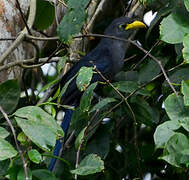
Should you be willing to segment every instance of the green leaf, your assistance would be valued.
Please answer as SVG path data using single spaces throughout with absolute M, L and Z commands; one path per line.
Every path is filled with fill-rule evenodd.
M 92 153 L 96 154 L 102 158 L 103 159 L 105 159 L 109 152 L 111 153 L 110 148 L 110 144 L 112 139 L 110 139 L 110 131 L 112 127 L 108 124 L 104 125 L 103 125 L 99 127 L 94 135 L 94 138 L 92 138 L 88 141 L 86 146 L 85 149 L 85 154 L 87 155 Z
M 0 162 L 0 177 L 1 179 L 3 175 L 7 174 L 7 172 L 9 168 L 10 164 L 10 160 L 8 158 L 7 160 L 1 161 Z
M 118 81 L 120 82 L 113 83 L 114 87 L 120 91 L 126 93 L 131 93 L 135 91 L 136 90 L 137 90 L 136 93 L 137 94 L 143 95 L 150 96 L 150 94 L 147 90 L 143 89 L 145 88 L 139 89 L 140 87 L 138 83 L 133 81 Z
M 85 132 L 87 127 L 84 127 L 86 128 L 82 128 L 84 129 L 80 132 L 75 141 L 75 148 L 78 149 L 80 145 L 81 144 L 84 137 Z
M 160 159 L 163 159 L 174 166 L 178 167 L 184 165 L 182 164 L 188 165 L 189 159 L 189 141 L 187 137 L 183 134 L 179 133 L 175 133 L 168 141 L 165 148 L 166 148 L 165 155 Z
M 36 169 L 38 170 L 33 170 L 32 173 L 33 177 L 37 178 L 39 180 L 58 180 L 53 173 L 46 169 Z
M 17 123 L 25 134 L 25 135 L 29 136 L 27 137 L 38 146 L 44 150 L 46 151 L 50 151 L 51 150 L 50 148 L 54 147 L 56 142 L 56 135 L 52 128 L 51 127 L 36 121 L 31 120 L 27 120 L 19 117 L 15 117 L 15 119 Z
M 22 143 L 25 143 L 27 141 L 27 137 L 26 136 L 23 132 L 20 132 L 17 137 L 18 141 Z
M 184 96 L 184 102 L 185 106 L 189 106 L 189 85 L 186 81 L 182 81 L 182 84 L 181 89 L 182 93 Z
M 68 58 L 67 56 L 63 56 L 58 62 L 57 67 L 58 73 L 61 73 L 62 70 L 65 66 L 66 62 Z
M 185 8 L 186 6 L 187 11 L 189 11 L 189 0 L 184 0 Z
M 58 80 L 60 79 L 56 79 L 48 83 L 44 86 L 42 88 L 39 92 L 38 94 L 39 94 L 44 91 L 50 88 L 50 87 L 60 81 Z
M 86 15 L 85 8 L 90 1 L 91 0 L 76 0 L 78 1 L 73 0 L 69 0 L 67 5 L 68 5 L 67 13 L 66 14 L 58 27 L 58 34 L 59 36 L 61 41 L 65 41 L 67 42 L 71 40 L 72 36 L 79 33 L 83 25 L 84 19 L 85 21 Z
M 77 136 L 86 125 L 87 127 L 88 117 L 89 116 L 86 116 L 87 113 L 82 112 L 80 108 L 75 108 L 77 109 L 73 112 L 72 117 L 71 123 L 70 125 L 70 129 L 75 130 L 75 135 Z
M 58 96 L 58 98 L 57 102 L 60 103 L 61 102 L 61 98 L 66 91 L 68 87 L 71 82 L 76 76 L 77 75 L 73 76 L 70 80 L 69 78 L 69 82 L 68 80 L 62 89 Z
M 185 61 L 187 62 L 185 63 L 189 63 L 189 34 L 187 34 L 184 38 L 183 42 L 184 48 L 182 52 L 183 52 L 183 56 Z
M 38 164 L 42 161 L 42 157 L 40 153 L 35 149 L 31 149 L 28 153 L 29 159 L 35 163 Z
M 5 137 L 9 136 L 10 133 L 4 128 L 2 127 L 0 127 L 0 138 L 7 138 Z
M 159 121 L 160 115 L 156 108 L 150 106 L 143 98 L 137 97 L 133 97 L 131 100 L 131 106 L 133 110 L 133 111 L 135 114 L 137 122 L 142 123 L 146 125 L 151 126 L 154 124 L 152 123 L 157 123 Z M 132 117 L 131 113 L 130 116 Z M 129 111 L 128 111 L 129 113 L 131 112 Z
M 62 129 L 56 122 L 54 118 L 39 107 L 35 106 L 28 106 L 21 108 L 17 110 L 14 114 L 14 115 L 19 117 L 28 119 L 29 121 L 33 121 L 34 125 L 36 123 L 38 123 L 47 127 L 47 128 L 51 128 L 51 131 L 56 134 L 56 135 L 61 137 L 64 136 L 64 133 Z
M 82 96 L 80 103 L 80 109 L 84 112 L 89 111 L 91 103 L 91 101 L 93 97 L 93 92 L 97 85 L 97 82 L 96 82 L 92 84 L 85 90 L 83 95 Z
M 170 94 L 172 95 L 169 95 L 166 99 L 164 103 L 165 109 L 168 115 L 171 120 L 179 121 L 182 117 L 183 111 L 184 111 L 184 107 L 183 98 L 180 96 L 177 97 L 175 94 Z
M 6 113 L 9 114 L 13 112 L 13 111 L 16 107 L 18 103 L 20 96 L 20 90 L 17 80 L 9 80 L 1 84 L 0 85 L 0 104 Z M 0 118 L 2 118 L 2 114 L 0 111 Z
M 185 34 L 189 33 L 189 22 L 183 20 L 176 14 L 170 14 L 170 15 L 162 20 L 160 27 L 160 34 L 161 40 L 171 44 L 181 43 L 183 41 Z
M 17 178 L 17 180 L 25 180 L 26 179 L 24 170 L 22 167 L 18 173 Z M 29 179 L 27 180 L 32 180 L 32 174 L 31 170 L 27 168 L 28 172 L 28 177 Z
M 10 177 L 11 180 L 17 180 L 17 177 L 18 173 L 22 167 L 20 167 L 15 165 L 15 166 L 10 167 L 8 171 L 8 173 Z M 20 161 L 20 163 L 21 163 L 21 162 Z
M 133 81 L 137 82 L 138 80 L 138 72 L 136 71 L 122 71 L 118 73 L 117 73 L 114 78 L 116 82 L 119 81 Z
M 159 65 L 154 60 L 150 59 L 147 60 L 146 59 L 144 64 L 142 64 L 142 66 L 140 68 L 138 73 L 139 77 L 139 82 L 142 83 L 148 82 L 150 81 L 161 72 L 161 69 Z M 160 59 L 162 63 L 163 66 L 167 63 L 168 59 L 164 57 L 157 57 L 157 59 Z
M 155 131 L 154 135 L 154 139 L 156 147 L 157 148 L 164 148 L 165 145 L 169 139 L 169 138 L 175 134 L 174 130 L 176 130 L 180 128 L 181 126 L 178 121 L 167 121 L 163 123 L 158 126 Z
M 42 0 L 37 0 L 37 7 L 35 19 L 34 26 L 39 30 L 44 30 L 48 28 L 53 22 L 55 17 L 55 9 L 54 7 L 50 2 Z
M 5 159 L 11 158 L 17 155 L 17 151 L 15 150 L 11 144 L 2 138 L 0 138 L 0 161 L 7 160 Z
M 97 110 L 102 109 L 100 108 L 104 107 L 108 104 L 116 101 L 116 99 L 112 98 L 106 98 L 102 100 L 95 105 L 90 111 L 90 113 Z
M 84 91 L 88 86 L 89 85 L 93 75 L 93 68 L 91 67 L 87 67 L 83 66 L 85 67 L 81 67 L 79 71 L 78 75 L 76 79 L 76 83 L 78 88 L 80 91 Z
M 189 131 L 189 113 L 188 108 L 184 106 L 183 96 L 182 98 L 182 96 L 178 96 L 178 97 L 174 94 L 170 94 L 172 95 L 169 95 L 166 99 L 164 103 L 165 107 L 165 109 L 168 115 L 171 120 L 178 121 L 182 126 L 184 128 L 188 131 Z
M 73 174 L 82 175 L 84 176 L 87 175 L 92 174 L 103 171 L 104 169 L 104 163 L 101 159 L 100 157 L 95 154 L 91 154 L 87 156 L 80 162 L 80 163 L 77 169 L 73 170 L 71 170 L 72 175 Z

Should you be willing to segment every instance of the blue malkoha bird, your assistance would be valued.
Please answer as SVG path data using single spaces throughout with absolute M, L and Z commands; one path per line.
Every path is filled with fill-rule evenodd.
M 60 87 L 64 87 L 65 83 L 69 81 L 73 77 L 77 74 L 81 67 L 85 66 L 88 67 L 95 65 L 98 70 L 109 80 L 112 80 L 115 74 L 119 72 L 123 66 L 124 62 L 123 60 L 125 56 L 126 51 L 128 44 L 127 42 L 119 40 L 103 37 L 97 46 L 93 50 L 83 57 L 64 75 L 60 82 Z M 127 17 L 121 17 L 114 20 L 105 30 L 104 35 L 113 36 L 119 38 L 128 39 L 135 29 L 142 28 L 146 27 L 145 24 L 137 20 L 132 19 Z M 77 87 L 76 83 L 76 79 L 73 79 L 70 83 L 66 91 L 61 99 L 62 104 L 78 106 L 82 93 Z M 66 110 L 61 126 L 66 135 L 70 123 L 72 114 L 72 110 Z M 58 156 L 62 145 L 59 139 L 55 146 L 54 150 L 53 155 Z M 98 73 L 94 73 L 92 78 L 91 83 L 98 81 L 103 81 L 102 77 Z M 52 159 L 49 166 L 49 170 L 53 170 L 55 166 L 56 159 Z M 91 60 L 93 63 L 92 65 Z

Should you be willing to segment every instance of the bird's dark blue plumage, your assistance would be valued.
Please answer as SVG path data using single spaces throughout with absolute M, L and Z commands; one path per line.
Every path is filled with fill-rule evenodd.
M 82 66 L 90 67 L 94 64 L 99 71 L 108 79 L 111 80 L 115 74 L 119 72 L 125 62 L 123 61 L 127 47 L 127 43 L 123 41 L 107 38 L 102 38 L 99 44 L 90 52 L 85 56 L 70 69 L 63 77 L 60 82 L 62 88 L 71 78 L 75 76 Z M 128 39 L 133 31 L 133 29 L 126 30 L 126 26 L 134 22 L 135 21 L 127 17 L 120 17 L 122 18 L 115 19 L 106 29 L 104 33 L 105 35 L 114 36 L 119 38 Z M 74 101 L 76 105 L 79 105 L 79 101 L 82 93 L 77 87 L 76 83 L 76 79 L 73 79 L 70 83 L 66 91 L 60 100 L 62 104 L 72 105 Z M 71 120 L 71 110 L 66 110 L 64 118 L 61 126 L 66 134 L 69 124 Z M 92 78 L 91 83 L 98 81 L 103 81 L 102 77 L 98 73 L 94 73 Z M 59 156 L 59 153 L 62 146 L 59 140 L 55 146 L 54 155 Z M 52 170 L 57 160 L 52 159 L 49 169 Z M 92 65 L 91 60 L 93 63 Z
M 71 119 L 73 111 L 73 110 L 68 109 L 66 110 L 65 111 L 65 112 L 63 120 L 61 124 L 61 126 L 63 130 L 65 133 L 66 135 L 67 130 L 69 127 L 69 126 Z M 62 147 L 63 137 L 61 140 L 57 140 L 54 150 L 53 154 L 54 156 L 58 156 L 60 155 L 60 151 Z M 56 159 L 54 158 L 53 158 L 50 163 L 49 168 L 50 171 L 53 171 L 54 168 L 56 163 Z

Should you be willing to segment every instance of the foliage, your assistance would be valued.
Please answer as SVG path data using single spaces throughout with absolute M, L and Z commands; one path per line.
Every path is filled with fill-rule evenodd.
M 67 10 L 68 12 L 63 19 L 60 24 L 58 28 L 58 32 L 59 36 L 62 41 L 66 41 L 67 42 L 71 40 L 72 36 L 80 32 L 83 23 L 86 17 L 85 7 L 86 7 L 89 2 L 89 0 L 83 0 L 77 1 L 73 0 L 69 0 L 68 3 L 68 8 Z
M 55 94 L 42 104 L 36 105 L 41 93 L 47 92 L 49 88 L 57 83 L 69 59 L 69 53 L 62 47 L 65 53 L 61 54 L 62 58 L 56 65 L 57 73 L 54 77 L 45 76 L 45 85 L 39 90 L 38 85 L 43 83 L 38 79 L 37 83 L 33 83 L 34 79 L 30 77 L 30 81 L 25 81 L 21 87 L 17 80 L 8 80 L 0 85 L 0 105 L 8 116 L 16 132 L 18 143 L 22 150 L 28 169 L 29 177 L 35 180 L 73 179 L 77 174 L 80 179 L 130 179 L 139 178 L 141 173 L 144 175 L 150 173 L 153 179 L 187 179 L 189 172 L 188 167 L 189 153 L 189 40 L 189 0 L 140 0 L 146 11 L 150 10 L 157 11 L 156 17 L 149 28 L 137 34 L 135 38 L 141 43 L 143 48 L 150 52 L 151 57 L 144 54 L 137 46 L 131 45 L 125 57 L 130 58 L 133 54 L 137 55 L 131 60 L 126 61 L 123 70 L 115 76 L 113 83 L 103 82 L 90 83 L 93 75 L 97 72 L 91 67 L 82 67 L 79 72 L 62 87 L 57 87 Z M 2 113 L 0 113 L 0 179 L 7 177 L 11 179 L 24 179 L 25 173 L 23 167 L 23 162 L 14 141 L 13 135 Z M 74 35 L 80 32 L 87 15 L 86 8 L 90 0 L 68 0 L 67 12 L 57 29 L 60 40 L 69 45 Z M 69 130 L 65 138 L 69 138 L 73 131 L 75 136 L 69 143 L 61 157 L 56 157 L 59 161 L 54 172 L 48 171 L 49 162 L 53 156 L 52 152 L 57 139 L 64 137 L 64 133 L 56 120 L 58 119 L 58 114 L 66 108 L 74 110 Z M 39 30 L 46 30 L 53 22 L 55 18 L 54 6 L 50 2 L 39 0 L 37 4 L 37 13 L 34 27 Z M 76 81 L 78 88 L 83 94 L 81 98 L 79 107 L 75 109 L 71 106 L 61 105 L 61 98 L 72 80 Z M 23 90 L 31 88 L 33 93 L 23 96 Z M 76 161 L 79 155 L 79 162 L 76 167 Z M 153 61 L 152 56 L 160 63 Z

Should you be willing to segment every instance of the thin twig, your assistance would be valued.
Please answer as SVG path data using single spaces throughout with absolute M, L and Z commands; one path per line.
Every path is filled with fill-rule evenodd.
M 148 52 L 149 53 L 146 53 L 144 57 L 131 69 L 134 70 L 146 59 L 146 58 L 157 45 L 159 43 L 159 39 L 151 48 Z
M 130 61 L 130 60 L 135 58 L 137 55 L 135 54 L 131 56 L 125 59 L 124 58 L 124 62 Z
M 157 79 L 163 75 L 165 74 L 162 73 L 160 74 L 159 74 L 149 81 L 143 84 L 138 88 L 132 92 L 126 97 L 127 99 L 132 96 L 138 91 L 150 83 Z M 184 62 L 172 68 L 167 70 L 166 72 L 170 72 L 182 66 L 183 64 L 184 66 Z
M 57 0 L 58 2 L 62 4 L 67 8 L 67 6 L 65 2 L 63 1 L 65 0 Z
M 42 66 L 50 61 L 50 60 L 56 53 L 60 48 L 62 45 L 62 44 L 61 42 L 58 46 L 51 54 L 47 59 L 46 61 L 39 64 L 29 65 L 22 65 L 24 64 L 20 65 L 24 68 L 34 68 Z
M 16 39 L 16 37 L 12 37 L 8 38 L 0 38 L 0 41 L 7 41 L 11 40 L 11 41 Z
M 76 163 L 75 167 L 77 170 L 79 163 L 80 155 L 81 149 L 83 145 L 84 141 L 84 137 L 86 136 L 83 136 L 81 140 L 81 142 L 78 148 L 78 150 L 76 154 Z M 78 177 L 76 173 L 75 175 L 75 180 L 77 180 L 77 176 Z
M 88 130 L 90 126 L 95 118 L 99 111 L 96 111 L 92 117 L 91 118 L 85 130 L 84 129 L 84 134 L 81 140 L 81 142 L 78 148 L 78 150 L 76 156 L 76 161 L 75 168 L 77 169 L 79 164 L 81 149 L 82 148 L 84 141 L 85 143 L 85 137 L 87 136 L 88 132 Z M 75 180 L 77 180 L 77 174 L 75 174 Z
M 51 41 L 58 40 L 59 40 L 59 37 L 58 36 L 52 37 L 39 37 L 33 36 L 28 34 L 27 36 L 26 34 L 26 38 L 34 40 L 43 41 L 50 41 L 53 40 Z
M 32 59 L 23 60 L 19 60 L 6 64 L 2 66 L 0 66 L 0 71 L 6 70 L 12 67 L 17 66 L 21 66 L 23 64 L 33 63 L 35 62 L 35 58 L 30 58 Z M 62 57 L 52 57 L 51 60 L 47 61 L 49 62 L 46 61 L 50 58 L 48 57 L 44 58 L 40 58 L 39 60 L 39 63 L 47 63 L 58 62 L 61 58 Z
M 106 35 L 96 34 L 87 34 L 83 35 L 75 36 L 72 38 L 76 38 L 91 37 L 99 37 L 108 38 L 121 41 L 128 42 L 129 42 L 137 47 L 147 55 L 153 59 L 160 67 L 162 72 L 163 72 L 165 78 L 171 88 L 177 97 L 177 93 L 174 87 L 170 81 L 161 63 L 161 61 L 160 61 L 156 58 L 143 48 L 137 44 L 137 43 L 133 41 L 128 39 L 128 40 L 121 38 L 120 38 L 113 36 Z M 32 38 L 38 40 L 46 40 L 49 38 L 39 38 L 39 39 L 36 37 L 31 36 L 27 35 L 28 38 Z M 51 40 L 56 40 L 59 38 L 57 37 L 52 37 Z M 1 60 L 0 62 L 1 64 Z
M 27 165 L 26 161 L 25 161 L 23 153 L 20 147 L 19 147 L 17 139 L 15 130 L 9 118 L 8 117 L 8 116 L 1 106 L 0 105 L 0 110 L 6 120 L 10 127 L 13 134 L 14 139 L 16 146 L 17 149 L 19 153 L 22 160 L 24 171 L 25 175 L 25 179 L 28 180 L 30 180 L 29 175 L 28 177 Z
M 147 55 L 150 57 L 159 65 L 164 76 L 169 85 L 177 97 L 178 95 L 178 94 L 175 89 L 167 75 L 165 70 L 163 66 L 162 65 L 161 61 L 156 58 L 152 55 L 150 54 Z M 142 51 L 147 54 L 149 52 L 147 51 L 143 48 L 139 46 L 136 42 L 130 40 L 130 43 L 134 45 L 140 49 Z
M 17 0 L 16 1 L 16 3 L 18 7 L 17 7 L 19 11 L 23 21 L 27 30 L 30 35 L 32 34 L 29 27 L 28 28 L 27 22 L 25 18 L 21 8 L 20 5 L 19 1 Z

